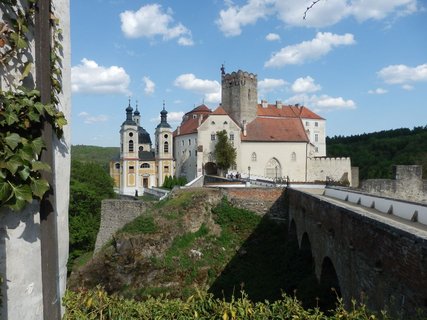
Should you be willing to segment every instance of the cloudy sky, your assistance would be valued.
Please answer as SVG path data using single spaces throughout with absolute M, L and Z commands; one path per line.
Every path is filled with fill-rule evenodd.
M 396 128 L 427 125 L 427 3 L 419 0 L 321 0 L 305 13 L 312 1 L 298 0 L 210 0 L 161 1 L 155 2 L 134 0 L 72 0 L 71 5 L 72 60 L 72 85 L 73 97 L 72 124 L 73 144 L 119 146 L 119 132 L 130 96 L 132 108 L 137 102 L 142 118 L 142 126 L 153 134 L 164 100 L 169 116 L 169 121 L 175 129 L 184 113 L 203 103 L 215 110 L 220 100 L 220 68 L 223 63 L 227 72 L 242 70 L 258 74 L 258 98 L 274 103 L 277 99 L 289 104 L 303 104 L 327 119 L 327 132 L 328 136 L 356 134 Z

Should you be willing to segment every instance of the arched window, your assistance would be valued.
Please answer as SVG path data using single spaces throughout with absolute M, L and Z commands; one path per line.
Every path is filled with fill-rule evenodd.
M 134 152 L 134 144 L 133 140 L 129 140 L 129 152 Z
M 265 169 L 265 176 L 271 178 L 276 179 L 281 177 L 282 175 L 282 171 L 281 166 L 277 159 L 275 158 L 271 158 L 267 163 Z
M 255 152 L 253 152 L 251 156 L 251 160 L 252 162 L 256 162 L 257 160 L 257 156 Z
M 223 124 L 226 125 L 229 123 L 226 121 L 225 120 Z
M 291 156 L 291 160 L 294 161 L 296 161 L 296 153 L 294 152 L 292 152 Z
M 142 168 L 150 168 L 150 164 L 148 163 L 144 163 L 139 167 Z
M 169 145 L 167 141 L 165 141 L 164 144 L 164 153 L 168 153 L 169 151 Z
M 139 149 L 140 153 L 142 151 L 144 151 L 144 150 L 143 146 L 140 146 Z
M 115 167 L 116 169 L 120 169 L 120 163 L 115 163 Z
M 216 139 L 216 134 L 215 133 L 211 133 L 211 141 L 215 141 Z

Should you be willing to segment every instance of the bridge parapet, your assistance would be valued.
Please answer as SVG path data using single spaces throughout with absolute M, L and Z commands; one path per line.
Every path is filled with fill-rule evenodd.
M 427 205 L 401 200 L 378 196 L 356 191 L 348 188 L 328 187 L 324 190 L 324 195 L 356 204 L 377 210 L 381 212 L 396 216 L 409 221 L 417 222 L 427 226 Z

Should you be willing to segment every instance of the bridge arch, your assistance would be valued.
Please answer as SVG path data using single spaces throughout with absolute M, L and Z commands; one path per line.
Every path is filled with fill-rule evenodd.
M 341 289 L 336 270 L 332 261 L 327 255 L 323 260 L 321 268 L 321 272 L 319 284 L 321 293 L 319 302 L 319 306 L 324 310 L 329 310 L 335 308 L 336 301 L 337 297 L 341 297 Z

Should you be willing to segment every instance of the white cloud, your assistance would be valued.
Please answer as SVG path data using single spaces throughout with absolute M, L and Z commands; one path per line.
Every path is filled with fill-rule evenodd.
M 399 17 L 411 14 L 419 10 L 418 0 L 326 0 L 318 2 L 307 12 L 306 19 L 302 19 L 307 7 L 314 2 L 311 0 L 300 1 L 290 0 L 248 0 L 240 6 L 235 5 L 230 1 L 226 1 L 227 8 L 220 11 L 219 16 L 216 22 L 222 32 L 227 36 L 236 36 L 241 34 L 242 30 L 246 25 L 255 24 L 258 20 L 273 17 L 278 19 L 288 26 L 298 26 L 319 28 L 333 25 L 346 18 L 354 17 L 360 22 L 372 19 L 375 20 L 381 20 L 390 17 Z
M 382 69 L 378 72 L 378 76 L 383 79 L 386 83 L 393 84 L 406 84 L 412 82 L 418 82 L 427 81 L 427 64 L 423 64 L 415 67 L 409 67 L 405 65 L 391 65 Z
M 168 123 L 180 123 L 185 113 L 182 111 L 178 111 L 180 112 L 168 112 L 167 119 Z M 150 119 L 150 122 L 152 122 L 156 123 L 160 121 L 160 114 L 158 117 Z
M 346 100 L 341 97 L 331 97 L 327 95 L 312 95 L 310 96 L 306 94 L 300 94 L 292 97 L 286 100 L 285 103 L 290 104 L 294 104 L 298 103 L 303 105 L 307 105 L 309 107 L 315 112 L 330 111 L 337 110 L 356 109 L 356 104 L 352 99 Z
M 260 91 L 269 92 L 273 91 L 275 89 L 282 87 L 287 83 L 285 80 L 281 79 L 275 79 L 265 78 L 265 79 L 258 82 L 258 88 Z
M 355 43 L 354 36 L 348 33 L 343 35 L 338 35 L 327 32 L 323 33 L 318 31 L 315 38 L 309 41 L 304 41 L 298 44 L 285 47 L 278 52 L 273 54 L 271 58 L 265 64 L 266 67 L 282 67 L 289 64 L 302 64 L 307 61 L 315 60 L 327 54 L 335 47 L 343 45 L 351 45 Z
M 83 118 L 83 122 L 86 124 L 91 124 L 101 122 L 105 122 L 109 120 L 108 116 L 102 114 L 97 116 L 93 116 L 86 112 L 81 112 L 77 115 L 82 118 Z
M 265 39 L 268 41 L 279 41 L 280 39 L 280 35 L 279 35 L 275 33 L 271 33 L 267 34 L 267 35 Z
M 414 88 L 413 86 L 408 84 L 404 84 L 403 86 L 402 84 L 402 88 L 405 90 L 410 91 L 414 89 Z
M 206 102 L 212 103 L 216 103 L 220 101 L 221 95 L 221 87 L 218 81 L 198 79 L 195 75 L 190 73 L 191 74 L 183 74 L 179 76 L 175 79 L 174 84 L 177 87 L 200 94 L 203 94 Z
M 315 81 L 312 77 L 308 76 L 304 78 L 302 77 L 295 80 L 291 87 L 292 91 L 296 93 L 304 93 L 315 92 L 321 90 L 321 86 L 315 83 Z
M 249 0 L 246 4 L 241 7 L 236 6 L 231 3 L 228 3 L 228 8 L 225 10 L 220 10 L 219 17 L 216 22 L 220 29 L 224 34 L 226 36 L 235 36 L 240 35 L 242 31 L 240 27 L 256 23 L 258 19 L 267 17 L 271 12 L 271 5 L 275 1 L 267 0 Z
M 84 58 L 79 65 L 72 67 L 71 74 L 72 91 L 76 93 L 95 93 L 97 94 L 114 93 L 130 95 L 128 88 L 130 81 L 130 77 L 122 67 L 114 66 L 109 67 L 99 66 L 95 61 Z
M 169 40 L 178 38 L 178 44 L 186 46 L 194 44 L 191 39 L 191 31 L 180 23 L 173 25 L 172 9 L 168 9 L 167 12 L 163 12 L 160 4 L 148 4 L 135 11 L 125 11 L 120 14 L 121 26 L 122 31 L 127 38 L 139 38 L 141 37 L 152 38 L 160 35 L 164 40 Z
M 373 90 L 369 90 L 368 93 L 371 94 L 376 94 L 380 95 L 384 94 L 388 92 L 386 89 L 381 88 L 377 88 Z
M 154 93 L 155 91 L 155 84 L 149 77 L 145 76 L 143 77 L 144 87 L 144 92 L 146 95 L 150 95 Z

